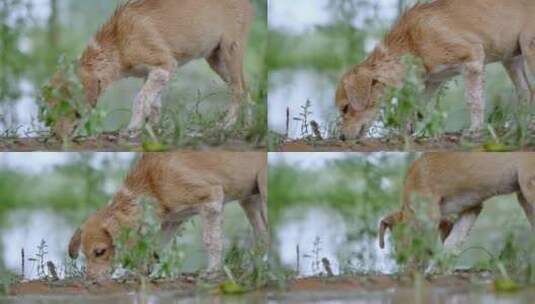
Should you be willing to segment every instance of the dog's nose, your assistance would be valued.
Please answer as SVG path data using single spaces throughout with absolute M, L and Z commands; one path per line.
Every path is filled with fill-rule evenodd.
M 343 133 L 341 136 L 340 134 L 340 140 L 342 141 L 346 141 L 346 137 Z

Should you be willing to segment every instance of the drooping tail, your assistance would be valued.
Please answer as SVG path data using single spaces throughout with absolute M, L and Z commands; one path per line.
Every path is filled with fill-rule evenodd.
M 385 243 L 385 239 L 384 241 L 386 231 L 388 230 L 392 231 L 395 226 L 406 221 L 408 216 L 413 213 L 413 211 L 410 206 L 410 198 L 411 194 L 409 190 L 411 186 L 412 180 L 411 178 L 407 178 L 404 189 L 402 205 L 400 211 L 391 214 L 381 219 L 379 226 L 379 245 L 381 249 L 384 249 Z M 415 172 L 411 170 L 408 177 Z
M 381 219 L 379 226 L 379 245 L 381 249 L 384 249 L 385 245 L 385 234 L 388 229 L 392 231 L 395 225 L 396 225 L 404 221 L 404 215 L 403 211 L 399 211 Z

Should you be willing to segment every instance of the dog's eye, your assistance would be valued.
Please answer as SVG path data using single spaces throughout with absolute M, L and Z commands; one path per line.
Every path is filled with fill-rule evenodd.
M 341 111 L 343 114 L 347 114 L 349 110 L 349 105 L 350 104 L 346 105 L 341 109 Z
M 106 249 L 95 249 L 94 253 L 96 257 L 100 257 L 104 255 L 106 253 Z

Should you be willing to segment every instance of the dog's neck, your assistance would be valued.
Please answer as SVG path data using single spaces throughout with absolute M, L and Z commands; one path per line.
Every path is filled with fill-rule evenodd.
M 365 62 L 375 74 L 374 78 L 380 81 L 387 86 L 398 87 L 402 86 L 405 75 L 406 68 L 402 61 L 403 53 L 393 52 L 381 43 L 370 55 Z
M 137 218 L 141 213 L 141 207 L 138 201 L 140 195 L 133 192 L 127 188 L 123 186 L 113 197 L 111 202 L 108 206 L 111 215 L 117 217 L 118 220 L 125 219 L 131 220 L 129 219 Z

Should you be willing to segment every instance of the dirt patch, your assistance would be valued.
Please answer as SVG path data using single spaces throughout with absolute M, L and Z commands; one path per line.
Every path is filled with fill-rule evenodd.
M 149 293 L 158 293 L 163 291 L 184 292 L 184 293 L 196 290 L 196 279 L 193 277 L 183 276 L 182 278 L 172 281 L 148 281 L 142 282 L 138 280 L 120 281 L 115 280 L 94 282 L 88 281 L 37 281 L 21 282 L 10 287 L 9 291 L 9 295 L 14 296 L 39 295 L 100 295 L 123 294 L 135 291 L 144 290 Z
M 236 151 L 256 151 L 265 150 L 265 145 L 261 143 L 253 143 L 238 139 L 231 139 L 225 140 L 222 144 L 218 141 L 204 142 L 199 139 L 194 139 L 182 145 L 165 145 L 165 144 L 141 142 L 140 140 L 128 140 L 113 134 L 105 134 L 92 137 L 76 138 L 69 142 L 65 142 L 49 137 L 19 138 L 0 138 L 0 151 L 21 152 L 44 151 L 100 151 L 105 152 L 144 151 L 151 152 L 181 149 L 211 150 L 218 149 Z
M 91 282 L 87 281 L 36 281 L 24 282 L 13 285 L 9 290 L 10 296 L 39 295 L 102 295 L 124 293 L 142 290 L 152 293 L 156 293 L 170 291 L 188 294 L 194 293 L 199 287 L 195 276 L 186 275 L 177 280 L 171 281 L 152 281 L 140 282 L 140 280 Z M 324 277 L 313 277 L 296 279 L 286 282 L 282 290 L 276 287 L 268 287 L 256 292 L 281 293 L 326 292 L 366 292 L 405 288 L 413 288 L 416 280 L 408 275 L 399 276 L 383 275 L 366 275 L 362 276 Z M 462 274 L 458 273 L 454 275 L 440 276 L 432 278 L 421 278 L 421 283 L 424 288 L 454 288 L 458 290 L 469 290 L 475 281 L 485 282 L 483 276 L 472 273 Z M 212 291 L 218 291 L 217 286 Z M 277 284 L 268 284 L 273 286 Z
M 394 151 L 482 151 L 492 152 L 513 151 L 535 151 L 535 145 L 526 146 L 522 148 L 518 147 L 512 147 L 500 144 L 489 144 L 465 140 L 461 134 L 457 133 L 450 133 L 437 138 L 429 139 L 413 139 L 408 142 L 398 139 L 367 138 L 356 141 L 349 141 L 345 142 L 331 139 L 327 140 L 315 140 L 311 138 L 307 139 L 293 140 L 284 141 L 279 148 L 281 152 L 359 152 Z

